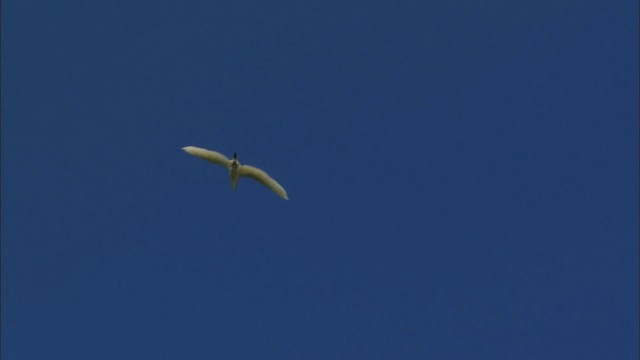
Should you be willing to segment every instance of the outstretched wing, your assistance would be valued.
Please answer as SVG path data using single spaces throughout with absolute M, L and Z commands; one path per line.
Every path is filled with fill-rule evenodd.
M 267 173 L 260 169 L 249 165 L 241 165 L 238 169 L 238 175 L 241 176 L 253 178 L 270 189 L 279 196 L 287 200 L 289 199 L 285 190 L 277 181 L 270 177 Z
M 192 146 L 188 146 L 181 148 L 186 152 L 192 155 L 216 164 L 221 165 L 228 168 L 230 161 L 226 156 L 218 152 Z

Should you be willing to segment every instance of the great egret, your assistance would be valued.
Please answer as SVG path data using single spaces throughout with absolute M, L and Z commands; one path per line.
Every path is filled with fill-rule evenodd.
M 192 146 L 188 146 L 181 148 L 186 152 L 192 155 L 216 164 L 221 165 L 228 169 L 232 187 L 235 191 L 237 187 L 237 182 L 240 177 L 249 177 L 259 182 L 267 187 L 282 198 L 289 200 L 285 190 L 277 181 L 270 177 L 267 173 L 260 169 L 249 165 L 242 165 L 238 162 L 236 153 L 235 152 L 232 159 L 227 158 L 226 156 L 218 152 Z

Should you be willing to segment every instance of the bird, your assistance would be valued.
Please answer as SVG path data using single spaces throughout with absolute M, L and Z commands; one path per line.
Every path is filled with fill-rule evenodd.
M 231 160 L 221 153 L 206 149 L 193 146 L 186 146 L 181 149 L 189 154 L 219 165 L 221 165 L 228 169 L 231 182 L 232 189 L 236 190 L 239 177 L 248 177 L 257 181 L 271 190 L 283 199 L 288 200 L 288 196 L 286 191 L 277 181 L 272 178 L 264 171 L 256 167 L 249 165 L 241 165 L 237 159 L 237 153 L 234 153 Z

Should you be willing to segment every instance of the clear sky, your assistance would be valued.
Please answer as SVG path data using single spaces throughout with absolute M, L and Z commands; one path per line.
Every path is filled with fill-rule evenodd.
M 147 0 L 83 1 L 4 0 L 2 8 L 2 359 L 638 359 L 638 1 L 283 1 Z M 266 170 L 287 189 L 289 202 L 248 178 L 233 192 L 225 170 L 182 152 L 186 144 L 213 149 Z

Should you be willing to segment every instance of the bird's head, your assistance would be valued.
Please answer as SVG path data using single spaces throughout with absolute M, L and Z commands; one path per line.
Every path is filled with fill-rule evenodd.
M 231 167 L 235 169 L 236 168 L 238 168 L 239 164 L 239 162 L 237 160 L 237 153 L 234 153 L 231 162 Z

